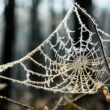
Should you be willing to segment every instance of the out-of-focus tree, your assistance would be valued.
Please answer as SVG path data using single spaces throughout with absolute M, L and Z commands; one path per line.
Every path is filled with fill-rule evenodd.
M 5 26 L 4 36 L 4 40 L 3 47 L 4 47 L 3 52 L 2 62 L 3 64 L 11 61 L 12 57 L 13 46 L 15 35 L 14 31 L 15 32 L 14 14 L 15 2 L 14 0 L 6 0 L 6 4 L 4 12 Z M 5 80 L 1 81 L 7 83 L 7 87 L 1 91 L 0 92 L 1 95 L 4 95 L 8 97 L 10 93 L 9 94 L 10 89 L 10 85 L 9 81 L 3 81 Z M 0 103 L 1 104 L 0 107 L 1 110 L 5 110 L 5 108 L 6 106 L 5 107 L 4 104 L 7 105 L 6 104 L 6 101 L 5 104 L 4 102 L 2 106 L 2 103 Z M 8 74 L 6 73 L 4 74 L 8 77 L 10 77 L 11 73 L 10 75 L 8 70 Z

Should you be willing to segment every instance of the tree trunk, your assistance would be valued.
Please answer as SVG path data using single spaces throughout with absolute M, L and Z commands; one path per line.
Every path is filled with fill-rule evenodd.
M 12 53 L 13 48 L 14 40 L 15 35 L 14 37 L 15 33 L 14 35 L 15 31 L 14 22 L 14 7 L 15 5 L 14 0 L 9 0 L 7 3 L 9 4 L 6 4 L 4 16 L 5 22 L 5 26 L 4 39 L 3 48 L 4 46 L 2 61 L 3 64 L 11 61 L 12 59 L 13 51 Z M 7 85 L 7 86 L 4 90 L 0 91 L 0 95 L 4 95 L 8 97 L 9 97 L 10 93 L 10 82 L 5 80 L 2 80 L 2 84 L 3 82 L 8 84 Z M 6 102 L 4 103 L 2 103 L 4 104 L 0 103 L 1 105 L 0 106 L 0 110 L 3 109 L 1 110 L 6 110 L 6 108 L 3 108 L 6 107 Z M 5 76 L 8 77 L 10 77 L 10 71 L 6 72 L 5 71 Z M 5 103 L 5 106 L 4 105 Z

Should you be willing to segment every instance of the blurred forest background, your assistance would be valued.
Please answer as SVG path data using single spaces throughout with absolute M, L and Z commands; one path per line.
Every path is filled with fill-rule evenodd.
M 59 0 L 0 0 L 0 64 L 3 64 L 8 62 L 13 61 L 22 57 L 35 48 L 46 39 L 49 35 L 57 26 L 61 21 L 70 7 L 71 7 L 73 2 L 77 2 L 79 3 L 81 7 L 85 8 L 89 14 L 93 16 L 101 29 L 110 34 L 110 8 L 109 3 L 110 5 L 110 0 Z M 45 105 L 49 103 L 50 103 L 54 104 L 53 100 L 57 100 L 60 96 L 59 94 L 55 95 L 56 94 L 45 92 L 47 91 L 40 90 L 36 90 L 32 88 L 19 85 L 13 84 L 7 81 L 8 86 L 4 89 L 0 91 L 0 95 L 6 96 L 18 101 L 22 103 L 27 103 L 25 104 L 31 105 L 37 108 L 39 106 Z M 5 101 L 0 100 L 0 110 L 23 110 L 18 107 Z M 24 77 L 21 70 L 15 70 L 15 71 L 8 73 L 7 75 L 9 78 L 12 74 L 15 78 L 21 79 Z M 102 103 L 102 107 L 99 109 L 94 109 L 95 110 L 105 110 L 109 109 L 107 108 Z M 84 18 L 86 23 L 87 21 L 89 26 L 89 21 L 85 18 Z M 0 80 L 1 84 L 5 82 Z M 89 109 L 89 110 L 93 110 L 93 109 Z M 40 103 L 41 105 L 38 104 Z

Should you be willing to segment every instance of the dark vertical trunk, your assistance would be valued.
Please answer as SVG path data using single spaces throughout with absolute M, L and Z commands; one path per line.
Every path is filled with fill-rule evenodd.
M 39 25 L 38 17 L 38 13 L 37 8 L 40 1 L 38 0 L 32 0 L 32 4 L 31 15 L 31 32 L 30 41 L 32 42 L 29 42 L 30 46 L 29 48 L 33 49 L 34 47 L 35 49 L 36 44 L 39 45 L 39 43 L 41 40 L 40 32 L 39 27 L 40 23 Z M 36 41 L 36 39 L 37 39 L 37 40 Z
M 12 53 L 13 48 L 14 38 L 14 30 L 15 32 L 14 27 L 14 7 L 15 5 L 14 0 L 10 0 L 6 2 L 9 4 L 6 5 L 5 10 L 4 16 L 5 22 L 5 30 L 4 37 L 4 41 L 3 46 L 4 44 L 3 48 L 4 47 L 3 53 L 2 57 L 3 55 L 2 59 L 2 63 L 6 63 L 11 61 L 12 59 L 12 57 L 13 53 L 12 55 L 13 51 Z M 9 81 L 3 80 L 1 81 L 7 83 L 7 86 L 4 90 L 0 91 L 1 92 L 0 94 L 3 95 L 7 96 L 8 97 L 10 93 L 9 94 L 10 90 L 10 85 Z M 6 72 L 5 71 L 5 76 L 8 77 L 10 77 L 10 71 Z M 0 107 L 0 110 L 2 109 L 2 110 L 6 109 L 1 107 L 3 107 L 3 106 L 2 104 Z M 6 103 L 5 102 L 5 107 L 6 107 Z
M 62 12 L 63 17 L 62 20 L 66 14 L 65 5 L 66 5 L 64 0 L 62 2 L 63 7 L 63 11 Z
M 51 31 L 52 31 L 56 28 L 55 19 L 55 12 L 53 11 L 55 11 L 53 7 L 54 3 L 53 4 L 53 0 L 50 0 L 50 6 L 51 18 Z
M 4 46 L 3 59 L 3 63 L 6 63 L 11 61 L 12 57 L 12 53 L 14 38 L 14 7 L 15 3 L 14 5 L 14 0 L 9 0 L 8 3 L 8 4 L 5 9 L 5 13 L 4 17 L 5 21 L 5 26 L 4 41 Z
M 88 11 L 91 11 L 92 5 L 92 0 L 75 0 L 75 2 L 77 2 L 80 6 L 84 8 Z

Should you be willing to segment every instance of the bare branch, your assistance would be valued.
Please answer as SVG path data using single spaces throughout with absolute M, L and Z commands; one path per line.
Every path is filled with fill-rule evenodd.
M 14 104 L 15 104 L 22 107 L 26 109 L 35 110 L 36 110 L 36 109 L 32 107 L 25 104 L 23 104 L 14 100 L 11 99 L 4 96 L 0 96 L 0 99 L 2 99 Z

